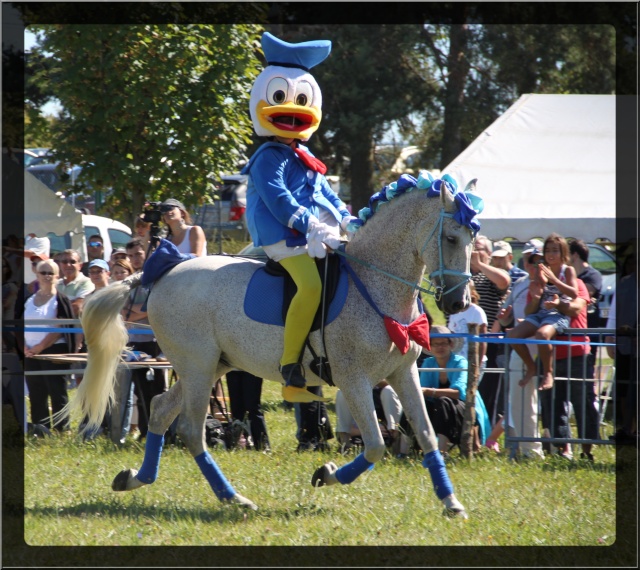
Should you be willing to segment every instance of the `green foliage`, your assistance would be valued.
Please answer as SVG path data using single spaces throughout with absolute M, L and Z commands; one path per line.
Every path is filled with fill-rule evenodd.
M 103 212 L 131 223 L 146 201 L 173 196 L 192 206 L 210 200 L 214 189 L 213 180 L 222 173 L 236 170 L 238 158 L 250 140 L 251 126 L 247 112 L 250 88 L 259 68 L 253 49 L 257 48 L 261 27 L 253 25 L 59 25 L 38 27 L 42 33 L 33 59 L 48 57 L 48 65 L 38 68 L 29 80 L 37 85 L 47 84 L 47 89 L 59 99 L 65 113 L 53 126 L 54 146 L 58 159 L 83 166 L 82 178 L 97 188 L 109 188 L 114 191 L 107 195 Z

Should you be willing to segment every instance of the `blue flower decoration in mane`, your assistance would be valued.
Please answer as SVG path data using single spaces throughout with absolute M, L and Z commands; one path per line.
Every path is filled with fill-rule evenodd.
M 379 209 L 393 198 L 416 189 L 428 189 L 427 198 L 438 197 L 443 187 L 452 193 L 457 209 L 453 217 L 460 224 L 469 228 L 475 237 L 480 228 L 480 223 L 475 216 L 482 212 L 484 206 L 481 198 L 469 191 L 459 192 L 456 180 L 448 174 L 443 175 L 442 178 L 435 178 L 430 172 L 422 170 L 419 174 L 418 180 L 409 174 L 402 174 L 398 180 L 384 187 L 378 192 L 371 196 L 368 206 L 360 210 L 358 214 L 359 219 L 364 223 L 374 215 Z

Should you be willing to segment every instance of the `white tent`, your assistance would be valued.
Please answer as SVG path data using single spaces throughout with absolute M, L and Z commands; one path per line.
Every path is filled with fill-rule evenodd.
M 82 254 L 85 252 L 83 223 L 82 214 L 66 201 L 58 196 L 31 173 L 25 170 L 24 175 L 24 185 L 25 199 L 24 203 L 25 221 L 24 230 L 26 235 L 33 233 L 40 237 L 48 237 L 52 238 L 56 236 L 65 237 L 66 247 L 75 249 Z
M 479 217 L 482 233 L 492 239 L 510 237 L 524 242 L 533 237 L 544 237 L 555 231 L 566 237 L 579 238 L 591 243 L 600 237 L 615 242 L 616 192 L 616 119 L 614 95 L 550 95 L 527 94 L 522 96 L 443 171 L 452 175 L 463 189 L 471 179 L 477 178 L 477 192 L 484 199 L 485 209 Z

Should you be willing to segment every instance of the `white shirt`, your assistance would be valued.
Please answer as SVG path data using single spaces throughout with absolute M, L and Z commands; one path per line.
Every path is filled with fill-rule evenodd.
M 489 325 L 485 311 L 478 305 L 471 303 L 467 309 L 461 312 L 450 315 L 448 328 L 454 333 L 469 334 L 468 323 Z M 468 359 L 468 339 L 464 337 L 461 349 L 456 353 Z M 486 354 L 483 359 L 483 362 L 487 360 Z
M 24 320 L 27 321 L 30 319 L 57 319 L 57 311 L 58 303 L 55 294 L 45 303 L 37 307 L 34 302 L 35 295 L 28 298 L 25 303 Z M 48 332 L 24 331 L 24 339 L 25 345 L 30 348 L 40 343 L 49 334 Z M 25 326 L 36 327 L 34 326 L 49 327 L 53 325 L 30 325 L 25 321 Z M 66 342 L 63 336 L 53 344 Z

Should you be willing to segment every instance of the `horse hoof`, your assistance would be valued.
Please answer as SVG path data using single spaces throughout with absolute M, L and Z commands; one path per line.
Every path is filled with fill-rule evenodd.
M 448 508 L 443 509 L 443 515 L 449 518 L 461 518 L 465 520 L 469 518 L 464 508 L 460 509 Z
M 228 503 L 236 504 L 251 510 L 256 511 L 258 510 L 258 506 L 252 502 L 252 501 L 237 493 L 230 499 L 228 499 Z
M 443 513 L 444 516 L 451 518 L 458 518 L 467 519 L 469 518 L 463 505 L 458 501 L 456 497 L 452 494 L 447 497 L 442 501 L 445 507 Z
M 126 491 L 134 489 L 142 485 L 142 482 L 138 485 L 133 486 L 129 484 L 129 481 L 134 479 L 138 472 L 137 470 L 133 469 L 128 469 L 126 470 L 122 470 L 114 479 L 111 486 L 113 491 Z
M 333 462 L 329 462 L 316 470 L 313 475 L 311 483 L 313 487 L 321 487 L 327 485 L 331 485 L 337 483 L 337 480 L 335 476 L 335 472 L 337 471 L 337 466 Z

